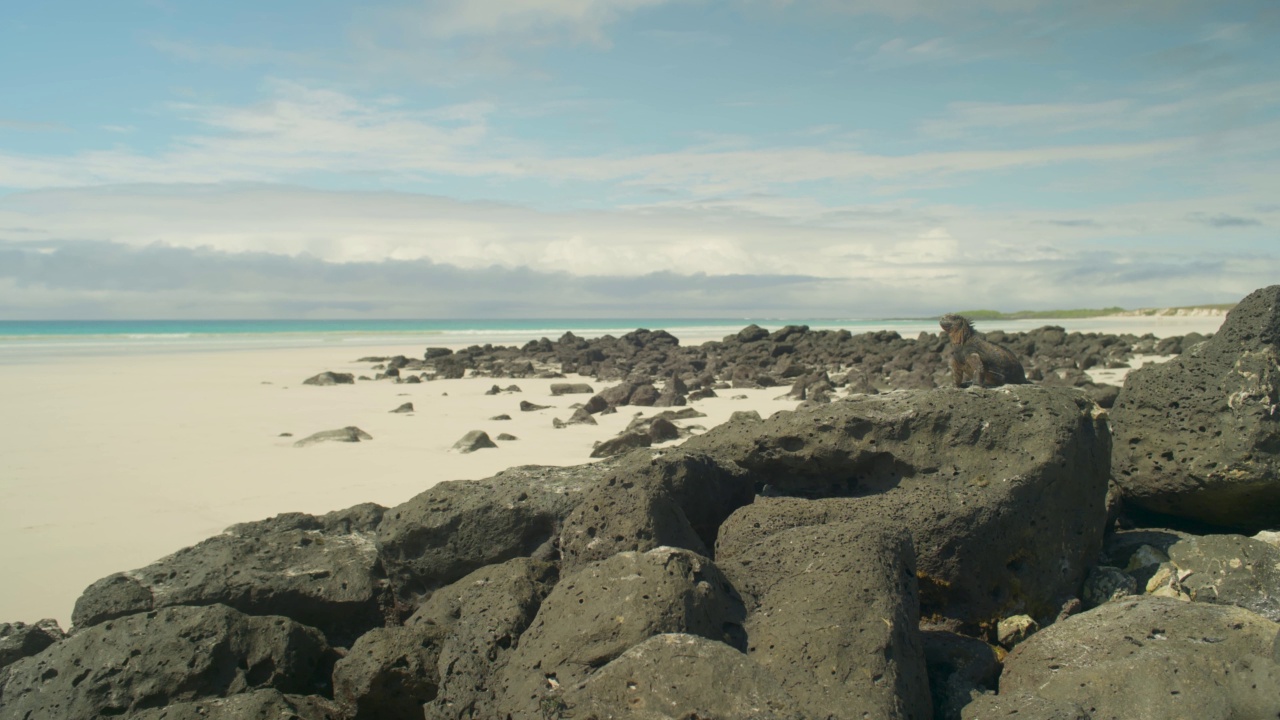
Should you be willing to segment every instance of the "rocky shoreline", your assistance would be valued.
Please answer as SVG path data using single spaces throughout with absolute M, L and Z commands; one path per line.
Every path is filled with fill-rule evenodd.
M 686 348 L 664 331 L 637 330 L 620 338 L 540 340 L 518 348 L 428 349 L 423 358 L 371 357 L 369 382 L 428 382 L 466 375 L 511 378 L 577 373 L 614 386 L 583 397 L 584 417 L 632 405 L 676 408 L 736 387 L 776 387 L 804 401 L 796 412 L 735 419 L 674 447 L 623 451 L 591 465 L 513 468 L 484 480 L 440 483 L 399 506 L 360 505 L 321 516 L 288 514 L 241 525 L 140 569 L 111 575 L 89 586 L 77 603 L 69 636 L 54 623 L 0 624 L 0 718 L 686 718 L 1259 718 L 1280 716 L 1280 553 L 1267 531 L 1280 528 L 1280 285 L 1246 296 L 1212 337 L 1156 338 L 1070 333 L 1054 327 L 987 337 L 1019 356 L 1033 384 L 992 389 L 951 387 L 943 336 L 748 328 L 724 340 Z M 1123 388 L 1094 383 L 1086 372 L 1153 353 L 1177 358 L 1131 372 Z

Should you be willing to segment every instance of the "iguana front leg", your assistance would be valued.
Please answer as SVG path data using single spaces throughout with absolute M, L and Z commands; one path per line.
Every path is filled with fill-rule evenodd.
M 987 387 L 985 375 L 985 367 L 980 355 L 976 352 L 970 354 L 967 359 L 974 376 L 974 384 L 978 387 Z

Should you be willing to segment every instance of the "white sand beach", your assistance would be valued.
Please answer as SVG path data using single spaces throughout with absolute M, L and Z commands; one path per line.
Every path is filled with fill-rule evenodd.
M 368 501 L 394 506 L 440 481 L 487 477 L 507 467 L 526 464 L 568 465 L 587 462 L 594 442 L 614 436 L 639 412 L 655 415 L 661 408 L 622 408 L 617 414 L 597 416 L 600 425 L 553 429 L 552 418 L 566 419 L 588 395 L 551 396 L 551 380 L 470 378 L 414 384 L 366 382 L 328 387 L 303 386 L 302 380 L 324 370 L 370 375 L 369 364 L 353 362 L 368 355 L 422 355 L 421 347 L 335 347 L 91 356 L 62 353 L 55 357 L 26 356 L 0 364 L 0 569 L 0 620 L 32 622 L 49 616 L 68 626 L 74 601 L 88 584 L 112 572 L 136 568 L 239 523 L 291 511 L 321 513 Z M 1161 336 L 1214 332 L 1223 320 L 1219 317 L 1149 317 L 983 324 L 985 329 L 1025 330 L 1050 323 L 1081 331 L 1152 333 Z M 739 410 L 758 410 L 763 416 L 795 407 L 795 401 L 777 399 L 786 388 L 727 391 L 692 405 L 708 417 L 678 423 L 711 428 Z M 372 435 L 372 441 L 294 448 L 293 442 L 314 432 L 355 425 Z M 467 455 L 449 451 L 453 443 L 470 430 L 512 434 L 519 439 Z M 484 395 L 492 385 L 518 385 L 523 392 Z M 521 413 L 521 399 L 551 408 Z M 415 405 L 412 415 L 389 412 L 407 401 Z M 608 386 L 571 375 L 567 381 L 590 383 L 597 392 Z M 695 344 L 713 338 L 687 337 L 681 344 Z M 511 420 L 489 420 L 503 413 Z

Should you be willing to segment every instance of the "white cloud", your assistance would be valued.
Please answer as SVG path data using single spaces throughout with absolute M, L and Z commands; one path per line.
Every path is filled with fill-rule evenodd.
M 321 173 L 339 175 L 371 175 L 404 181 L 444 177 L 531 178 L 669 188 L 693 196 L 764 190 L 790 184 L 821 181 L 862 183 L 872 181 L 935 182 L 939 177 L 1066 163 L 1113 163 L 1178 155 L 1196 145 L 1191 137 L 1143 142 L 1053 145 L 1002 150 L 933 152 L 889 156 L 849 149 L 839 137 L 829 146 L 748 147 L 742 138 L 669 152 L 557 157 L 524 141 L 493 133 L 486 119 L 498 109 L 482 102 L 419 111 L 404 109 L 392 97 L 366 102 L 345 93 L 283 81 L 271 81 L 265 101 L 249 106 L 173 104 L 171 110 L 195 124 L 202 132 L 183 137 L 158 154 L 146 155 L 123 149 L 87 152 L 63 157 L 34 157 L 0 153 L 0 187 L 29 188 L 128 183 L 281 182 Z M 971 116 L 991 116 L 990 110 L 969 108 Z
M 571 27 L 577 35 L 597 41 L 602 40 L 603 27 L 614 22 L 622 16 L 640 9 L 663 4 L 669 0 L 450 0 L 434 4 L 424 24 L 431 34 L 440 37 L 507 34 L 520 33 L 558 26 Z

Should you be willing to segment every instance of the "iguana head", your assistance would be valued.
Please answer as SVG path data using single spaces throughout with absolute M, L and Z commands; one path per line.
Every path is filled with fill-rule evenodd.
M 946 314 L 940 318 L 939 324 L 949 337 L 954 345 L 962 345 L 972 337 L 974 333 L 973 326 L 970 320 L 958 314 Z

